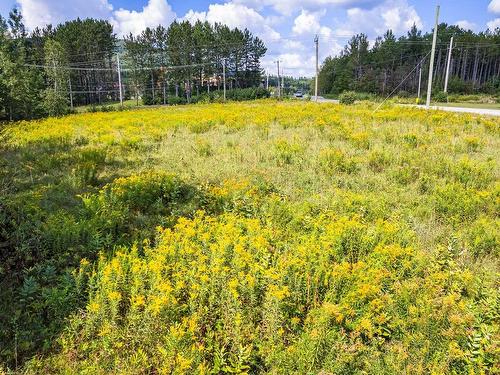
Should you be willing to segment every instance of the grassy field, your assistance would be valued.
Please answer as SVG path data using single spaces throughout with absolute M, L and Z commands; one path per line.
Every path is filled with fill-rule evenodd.
M 0 355 L 5 367 L 29 373 L 159 373 L 184 374 L 255 373 L 286 374 L 470 374 L 493 373 L 498 370 L 499 310 L 500 189 L 499 176 L 500 120 L 387 105 L 373 115 L 374 104 L 344 105 L 268 101 L 187 106 L 85 114 L 10 125 L 3 130 L 0 163 L 0 302 Z

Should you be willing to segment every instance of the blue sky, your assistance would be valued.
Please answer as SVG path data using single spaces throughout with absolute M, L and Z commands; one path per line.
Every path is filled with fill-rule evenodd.
M 29 29 L 49 23 L 53 24 L 78 17 L 93 17 L 107 19 L 113 24 L 117 34 L 138 33 L 147 26 L 167 25 L 175 19 L 186 19 L 193 22 L 199 19 L 225 23 L 233 27 L 247 27 L 266 42 L 268 53 L 263 63 L 265 69 L 274 69 L 274 60 L 281 59 L 286 74 L 311 75 L 314 66 L 313 51 L 313 39 L 315 34 L 320 34 L 320 54 L 322 58 L 339 52 L 349 37 L 358 32 L 365 32 L 371 40 L 390 28 L 399 36 L 413 24 L 426 31 L 433 27 L 435 8 L 439 2 L 441 9 L 440 21 L 478 31 L 500 27 L 500 0 L 291 0 L 0 0 L 0 14 L 5 16 L 13 6 L 18 6 L 22 11 Z

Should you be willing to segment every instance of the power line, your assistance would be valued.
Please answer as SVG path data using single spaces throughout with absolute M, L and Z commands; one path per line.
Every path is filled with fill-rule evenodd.
M 122 72 L 127 72 L 139 70 L 158 70 L 162 69 L 166 70 L 181 69 L 193 67 L 198 67 L 216 64 L 212 62 L 208 62 L 206 63 L 191 64 L 172 66 L 167 65 L 163 66 L 141 67 L 136 68 L 132 69 L 121 69 Z M 85 67 L 60 66 L 57 68 L 60 69 L 78 71 L 116 71 L 112 68 Z M 53 67 L 45 65 L 35 64 L 24 64 L 24 66 L 33 67 L 39 68 L 52 69 Z
M 375 113 L 383 104 L 387 99 L 393 95 L 396 91 L 411 75 L 423 62 L 432 51 L 429 51 L 421 60 L 410 72 L 407 76 L 403 78 L 403 79 L 394 89 L 379 105 L 372 113 Z

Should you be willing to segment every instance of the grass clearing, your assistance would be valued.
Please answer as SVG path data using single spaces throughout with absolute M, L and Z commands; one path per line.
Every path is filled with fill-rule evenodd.
M 465 373 L 494 370 L 498 339 L 499 175 L 500 121 L 490 118 L 388 106 L 373 114 L 374 104 L 344 105 L 267 101 L 186 106 L 87 114 L 9 125 L 4 132 L 0 169 L 2 222 L 2 280 L 0 341 L 7 344 L 0 351 L 7 366 L 11 367 L 16 352 L 25 372 L 110 373 L 168 372 L 183 373 Z

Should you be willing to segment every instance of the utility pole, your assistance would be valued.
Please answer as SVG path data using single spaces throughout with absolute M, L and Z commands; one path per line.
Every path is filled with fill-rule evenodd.
M 444 92 L 447 93 L 448 88 L 449 74 L 451 62 L 452 53 L 454 37 L 452 36 L 451 38 L 449 50 L 448 59 L 447 64 L 445 81 Z
M 223 85 L 224 97 L 224 101 L 226 101 L 226 66 L 225 68 L 226 63 L 226 59 L 223 59 Z
M 433 74 L 435 55 L 437 36 L 439 18 L 440 6 L 438 5 L 436 9 L 436 17 L 434 30 L 432 47 L 430 63 L 429 74 L 427 94 L 426 107 L 428 108 L 430 107 L 432 87 Z
M 319 64 L 319 40 L 318 35 L 316 35 L 314 40 L 316 49 L 316 66 L 315 85 L 315 100 L 317 103 L 318 99 L 318 84 Z
M 280 69 L 279 65 L 280 61 L 278 60 L 275 62 L 277 63 L 278 75 L 278 81 L 277 85 L 278 93 L 278 98 L 281 98 L 281 89 L 280 85 L 281 87 L 280 80 Z
M 117 55 L 117 67 L 118 77 L 119 89 L 120 105 L 123 106 L 123 95 L 122 90 L 121 75 L 121 71 L 120 64 L 119 55 Z
M 419 65 L 419 74 L 418 91 L 418 98 L 420 101 L 421 93 L 421 89 L 422 73 L 422 61 Z
M 71 77 L 69 77 L 68 80 L 69 87 L 70 103 L 70 108 L 73 109 L 73 98 L 71 82 Z
M 267 70 L 266 75 L 266 90 L 270 89 L 269 88 L 269 73 Z

